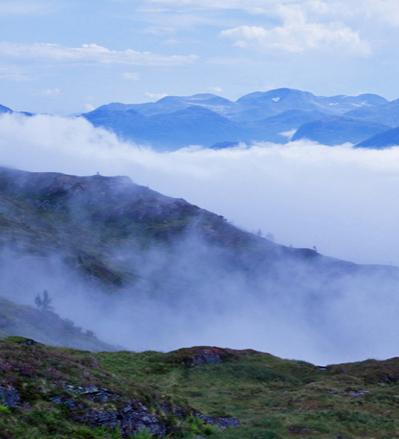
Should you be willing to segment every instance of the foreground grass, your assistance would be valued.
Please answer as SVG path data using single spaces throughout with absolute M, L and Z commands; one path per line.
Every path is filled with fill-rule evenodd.
M 62 393 L 66 384 L 81 386 L 93 385 L 108 389 L 126 398 L 135 398 L 143 402 L 156 414 L 160 401 L 168 401 L 176 407 L 191 408 L 207 415 L 238 418 L 242 426 L 223 430 L 208 426 L 187 416 L 183 419 L 170 415 L 164 421 L 170 426 L 169 437 L 193 438 L 197 437 L 278 439 L 298 437 L 340 439 L 363 438 L 390 439 L 399 438 L 399 358 L 382 362 L 369 361 L 347 365 L 332 366 L 322 369 L 303 362 L 287 361 L 272 356 L 251 351 L 237 351 L 201 348 L 186 349 L 166 354 L 151 352 L 137 353 L 123 352 L 98 354 L 46 347 L 42 345 L 27 345 L 23 339 L 10 339 L 0 342 L 0 385 L 13 385 L 20 393 L 22 402 L 16 409 L 0 405 L 0 438 L 30 438 L 121 438 L 121 432 L 87 426 L 73 421 L 67 409 L 51 402 L 51 397 Z M 151 437 L 143 431 L 138 437 L 144 438 Z

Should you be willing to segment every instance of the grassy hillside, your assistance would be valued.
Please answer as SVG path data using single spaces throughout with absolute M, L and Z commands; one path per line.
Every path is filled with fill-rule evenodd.
M 155 352 L 133 353 L 126 352 L 90 353 L 43 346 L 24 339 L 14 338 L 0 342 L 0 438 L 14 439 L 151 437 L 144 429 L 157 435 L 178 438 L 291 438 L 295 437 L 336 439 L 369 437 L 391 439 L 399 437 L 399 358 L 381 362 L 372 361 L 321 368 L 307 363 L 285 360 L 253 351 L 238 351 L 214 348 L 192 348 L 164 354 Z

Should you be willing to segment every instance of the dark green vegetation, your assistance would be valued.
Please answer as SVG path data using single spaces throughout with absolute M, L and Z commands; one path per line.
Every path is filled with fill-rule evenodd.
M 85 438 L 121 438 L 121 430 L 109 428 L 110 416 L 128 406 L 136 417 L 129 427 L 134 429 L 139 419 L 161 435 L 178 438 L 212 437 L 217 438 L 341 438 L 399 438 L 399 358 L 381 362 L 371 361 L 320 368 L 304 362 L 290 361 L 253 351 L 237 351 L 214 348 L 191 348 L 164 354 L 153 352 L 136 353 L 122 352 L 96 354 L 43 346 L 22 338 L 13 338 L 0 342 L 0 438 L 8 439 Z M 149 438 L 150 434 L 142 432 L 134 437 Z

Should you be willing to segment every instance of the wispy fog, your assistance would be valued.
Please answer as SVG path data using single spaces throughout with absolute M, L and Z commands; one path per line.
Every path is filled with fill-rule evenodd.
M 132 349 L 171 349 L 183 346 L 204 344 L 257 349 L 287 357 L 304 359 L 320 363 L 346 361 L 371 357 L 380 358 L 397 355 L 399 296 L 396 281 L 379 272 L 330 279 L 322 275 L 312 276 L 301 266 L 281 265 L 271 279 L 260 272 L 248 277 L 221 264 L 223 250 L 208 247 L 194 234 L 168 251 L 151 248 L 139 256 L 125 248 L 115 248 L 115 256 L 138 269 L 138 279 L 151 279 L 157 286 L 143 282 L 126 288 L 116 296 L 102 293 L 72 272 L 57 253 L 48 258 L 3 251 L 0 256 L 0 294 L 24 303 L 32 303 L 35 295 L 44 289 L 51 291 L 57 312 L 96 332 L 101 339 Z M 348 146 L 331 148 L 302 142 L 281 146 L 266 144 L 216 151 L 194 148 L 163 154 L 119 141 L 106 131 L 93 128 L 83 120 L 44 116 L 29 118 L 7 115 L 0 118 L 0 164 L 28 170 L 87 174 L 128 175 L 137 183 L 147 185 L 165 194 L 180 197 L 223 215 L 245 229 L 273 234 L 277 242 L 306 247 L 316 246 L 321 253 L 361 262 L 399 264 L 399 237 L 397 230 L 399 211 L 399 148 L 382 151 L 355 150 Z
M 115 249 L 115 255 L 126 259 L 134 266 L 141 281 L 112 294 L 103 291 L 74 272 L 55 254 L 45 257 L 17 253 L 6 249 L 0 253 L 0 295 L 22 304 L 33 304 L 36 295 L 45 289 L 49 291 L 56 311 L 61 317 L 69 319 L 85 329 L 93 330 L 100 339 L 116 346 L 132 350 L 170 350 L 192 345 L 214 345 L 240 349 L 251 348 L 288 358 L 302 359 L 318 364 L 325 364 L 374 358 L 383 359 L 397 355 L 399 296 L 397 292 L 398 279 L 392 279 L 384 273 L 371 273 L 344 274 L 339 278 L 330 278 L 328 284 L 323 273 L 311 273 L 300 263 L 293 265 L 286 263 L 278 267 L 272 277 L 255 271 L 248 277 L 241 271 L 233 271 L 223 264 L 223 251 L 212 248 L 191 235 L 171 250 L 152 248 L 145 253 L 136 254 L 120 248 Z

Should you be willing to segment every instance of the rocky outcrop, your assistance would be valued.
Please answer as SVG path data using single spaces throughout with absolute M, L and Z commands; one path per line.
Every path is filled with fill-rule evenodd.
M 199 419 L 205 423 L 205 424 L 214 426 L 219 428 L 222 430 L 224 430 L 228 428 L 237 428 L 241 425 L 240 421 L 236 418 L 232 417 L 217 417 L 207 416 L 200 413 L 196 413 L 195 417 Z
M 54 404 L 61 405 L 68 409 L 73 420 L 93 427 L 101 427 L 113 430 L 120 430 L 124 437 L 129 437 L 142 431 L 146 431 L 155 437 L 163 437 L 172 432 L 169 418 L 174 417 L 181 419 L 196 418 L 204 423 L 222 429 L 240 427 L 240 421 L 232 417 L 214 417 L 205 415 L 193 409 L 176 406 L 167 400 L 159 402 L 153 411 L 137 399 L 126 400 L 121 396 L 107 389 L 94 386 L 76 386 L 67 384 L 64 388 L 64 393 L 50 398 Z
M 0 404 L 1 404 L 9 408 L 15 408 L 19 406 L 21 401 L 20 395 L 18 391 L 12 386 L 8 385 L 1 385 L 0 388 Z
M 103 427 L 115 430 L 119 429 L 124 437 L 129 437 L 142 431 L 146 431 L 156 437 L 164 437 L 167 432 L 167 427 L 164 422 L 157 416 L 151 413 L 146 406 L 136 400 L 132 400 L 131 402 L 120 409 L 88 409 L 83 415 L 74 417 L 75 420 L 94 427 Z

